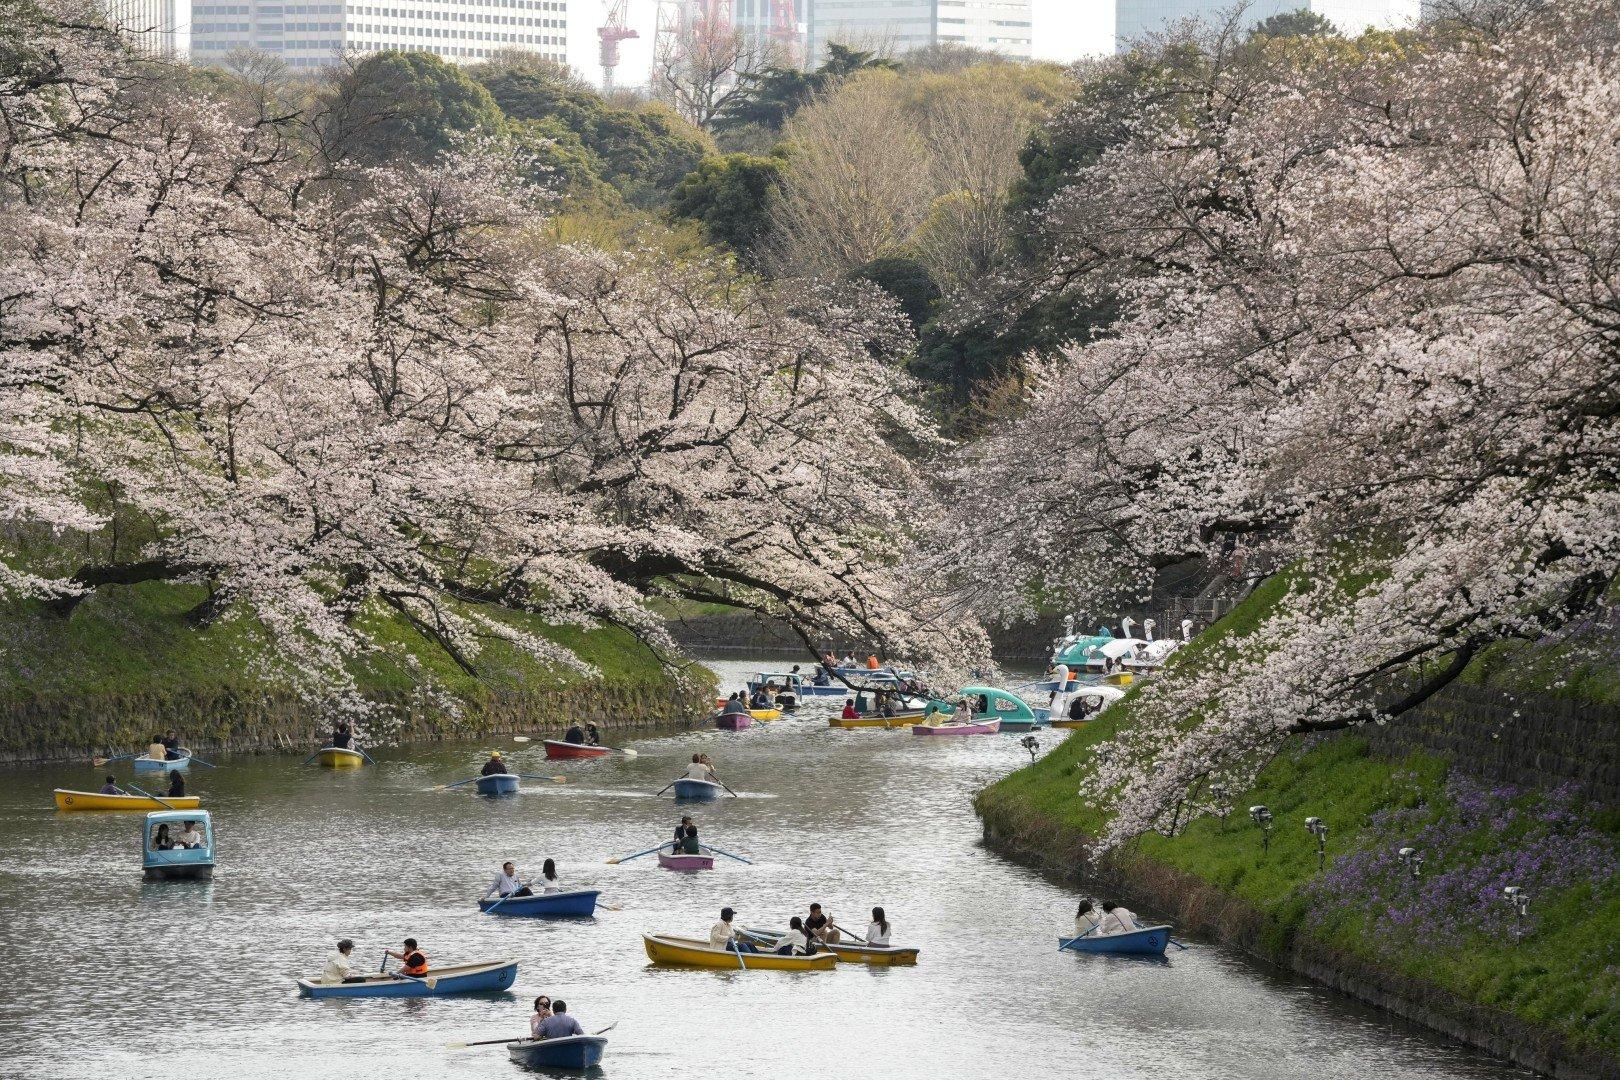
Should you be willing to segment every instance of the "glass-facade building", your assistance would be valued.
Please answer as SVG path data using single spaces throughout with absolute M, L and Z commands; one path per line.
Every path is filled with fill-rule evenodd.
M 1400 29 L 1416 25 L 1420 17 L 1422 0 L 1255 0 L 1244 12 L 1245 21 L 1253 25 L 1273 15 L 1305 9 L 1318 13 L 1331 22 L 1344 34 L 1356 35 L 1368 29 Z M 1116 48 L 1123 52 L 1136 40 L 1165 30 L 1178 21 L 1193 19 L 1209 22 L 1220 21 L 1233 7 L 1227 0 L 1116 0 Z
M 183 55 L 187 51 L 186 32 L 189 5 L 187 0 L 104 0 L 105 8 L 111 21 L 138 50 L 154 55 L 165 56 Z
M 191 21 L 191 55 L 199 63 L 217 63 L 234 49 L 250 49 L 278 56 L 293 68 L 325 67 L 341 63 L 344 57 L 389 50 L 430 52 L 450 62 L 474 63 L 506 50 L 529 50 L 567 63 L 567 0 L 342 0 L 194 0 Z
M 832 43 L 846 44 L 892 56 L 936 44 L 958 44 L 1027 60 L 1032 54 L 1031 0 L 809 0 L 807 11 L 807 44 L 811 62 L 818 62 Z

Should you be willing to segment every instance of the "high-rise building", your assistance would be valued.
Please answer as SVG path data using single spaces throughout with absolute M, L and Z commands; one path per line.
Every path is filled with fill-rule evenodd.
M 350 0 L 194 0 L 191 26 L 192 58 L 200 63 L 217 62 L 234 49 L 251 49 L 279 56 L 292 68 L 312 68 L 338 64 L 346 57 L 388 50 L 430 52 L 456 64 L 478 62 L 506 50 L 532 51 L 567 63 L 567 0 Z
M 1031 0 L 808 0 L 808 52 L 813 61 L 823 57 L 829 44 L 840 43 L 892 55 L 937 44 L 963 45 L 1026 60 L 1032 56 Z
M 172 56 L 183 55 L 186 51 L 187 0 L 105 0 L 107 12 L 111 20 L 138 49 L 155 55 Z
M 1356 35 L 1370 27 L 1381 29 L 1399 29 L 1415 25 L 1419 20 L 1422 0 L 1254 0 L 1244 11 L 1244 20 L 1252 26 L 1271 16 L 1305 9 L 1316 13 L 1331 21 L 1341 33 Z M 1116 48 L 1123 52 L 1133 42 L 1145 36 L 1165 30 L 1175 23 L 1187 19 L 1214 22 L 1221 20 L 1233 9 L 1229 0 L 1116 0 Z

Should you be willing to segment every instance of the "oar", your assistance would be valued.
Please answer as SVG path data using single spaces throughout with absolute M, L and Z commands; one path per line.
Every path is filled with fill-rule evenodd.
M 628 748 L 622 748 L 610 747 L 610 749 L 623 755 L 627 758 L 635 758 L 639 756 L 636 750 Z
M 446 790 L 456 788 L 477 782 L 482 776 L 472 778 L 460 782 L 446 785 L 438 785 L 431 789 L 435 791 Z
M 524 779 L 543 781 L 548 781 L 558 783 L 566 783 L 568 778 L 564 775 L 545 776 L 530 774 L 515 774 Z
M 661 843 L 653 848 L 630 855 L 606 860 L 607 865 L 614 865 L 660 851 L 665 844 Z
M 1099 928 L 1101 924 L 1100 922 L 1083 933 L 1073 938 L 1067 939 L 1060 939 L 1060 951 L 1066 948 L 1074 942 L 1089 936 Z
M 316 760 L 325 748 L 324 746 L 323 748 L 310 755 L 302 764 L 306 765 Z
M 678 781 L 673 781 L 655 794 L 655 797 L 661 796 L 665 792 L 669 790 Z
M 736 792 L 731 789 L 722 781 L 719 781 L 717 777 L 714 783 L 717 783 L 725 790 L 734 797 L 738 797 Z
M 460 1049 L 490 1045 L 519 1043 L 531 1040 L 522 1037 L 514 1038 L 509 1037 L 499 1039 L 452 1043 L 446 1044 L 446 1049 Z M 592 1037 L 598 1037 L 616 1028 L 618 1022 L 614 1022 L 592 1034 Z
M 153 795 L 143 790 L 131 783 L 126 786 L 140 795 L 154 800 L 171 810 L 179 809 L 174 804 L 167 801 L 164 798 Z
M 363 758 L 369 763 L 375 765 L 376 763 L 363 748 L 355 747 L 356 751 L 360 753 Z
M 424 978 L 420 978 L 408 975 L 401 972 L 395 972 L 393 977 L 404 979 L 421 983 L 427 986 L 430 991 L 436 988 L 438 980 L 437 976 L 431 976 Z
M 828 926 L 864 945 L 870 944 L 866 939 L 847 930 L 835 923 L 829 921 Z
M 485 915 L 494 912 L 505 900 L 517 895 L 523 888 L 527 888 L 532 882 L 527 883 L 520 883 L 519 888 L 510 893 L 503 895 L 493 904 L 489 908 L 484 910 Z
M 213 764 L 198 757 L 186 747 L 186 752 L 191 758 L 192 762 L 210 768 L 217 768 L 218 766 Z
M 752 865 L 752 861 L 744 857 L 738 856 L 706 844 L 700 844 L 701 849 L 702 848 L 746 864 Z
M 110 763 L 134 758 L 139 755 L 133 754 L 126 754 L 108 758 L 92 757 L 92 766 L 98 768 Z
M 1169 943 L 1174 945 L 1180 949 L 1185 950 L 1189 947 L 1175 940 L 1176 939 L 1166 936 Z M 1133 920 L 1134 927 L 1138 930 L 1146 929 L 1140 923 Z

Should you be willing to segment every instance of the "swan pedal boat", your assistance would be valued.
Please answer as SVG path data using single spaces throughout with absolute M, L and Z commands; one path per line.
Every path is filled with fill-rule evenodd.
M 770 970 L 811 971 L 830 970 L 836 966 L 837 958 L 830 953 L 819 953 L 813 956 L 783 956 L 772 953 L 740 953 L 711 947 L 708 941 L 647 933 L 643 937 L 647 955 L 652 962 L 665 965 L 736 970 Z
M 603 757 L 611 753 L 611 747 L 572 743 L 564 741 L 547 739 L 543 741 L 547 759 L 586 759 Z
M 527 1039 L 507 1044 L 510 1059 L 517 1064 L 532 1067 L 559 1069 L 586 1070 L 596 1066 L 602 1061 L 608 1039 L 601 1036 L 579 1035 L 536 1040 Z
M 56 807 L 63 811 L 157 811 L 170 809 L 189 810 L 199 808 L 201 800 L 199 796 L 187 796 L 160 799 L 135 795 L 111 795 L 67 789 L 54 789 Z
M 1091 934 L 1072 938 L 1059 937 L 1059 949 L 1096 954 L 1145 955 L 1164 955 L 1173 928 L 1168 925 L 1156 925 L 1137 929 L 1129 933 L 1106 935 Z
M 823 950 L 832 954 L 838 961 L 846 963 L 862 963 L 874 966 L 915 966 L 920 951 L 919 947 L 877 946 L 853 942 L 842 942 L 836 943 L 818 942 L 818 953 Z M 741 930 L 742 935 L 758 940 L 775 941 L 781 935 L 753 928 Z
M 724 793 L 724 788 L 718 784 L 703 780 L 684 778 L 672 782 L 675 799 L 702 800 L 716 799 Z
M 332 746 L 326 746 L 317 751 L 315 757 L 316 763 L 323 767 L 339 769 L 362 767 L 365 763 L 365 756 L 355 749 Z
M 658 865 L 663 868 L 681 872 L 693 872 L 701 870 L 713 870 L 715 861 L 713 855 L 672 854 L 660 852 L 658 856 Z
M 500 916 L 523 917 L 576 917 L 593 915 L 600 890 L 572 890 L 562 892 L 540 893 L 530 896 L 514 896 L 501 901 L 490 897 L 478 901 L 481 912 Z
M 518 961 L 514 959 L 444 967 L 429 970 L 426 976 L 418 978 L 381 974 L 368 975 L 359 981 L 329 984 L 317 979 L 297 979 L 300 996 L 315 998 L 354 997 L 430 997 L 464 993 L 497 992 L 509 989 L 516 980 Z
M 949 736 L 995 734 L 999 732 L 1001 721 L 997 719 L 986 722 L 977 722 L 970 724 L 950 724 L 932 725 L 916 724 L 910 729 L 914 735 L 925 736 Z
M 498 773 L 478 777 L 475 784 L 477 793 L 486 796 L 507 796 L 517 794 L 520 787 L 520 779 L 517 774 L 509 773 Z
M 132 759 L 132 764 L 135 771 L 140 772 L 156 772 L 165 773 L 171 771 L 188 771 L 193 756 L 189 753 L 185 753 L 182 757 L 174 759 L 155 759 L 143 755 Z

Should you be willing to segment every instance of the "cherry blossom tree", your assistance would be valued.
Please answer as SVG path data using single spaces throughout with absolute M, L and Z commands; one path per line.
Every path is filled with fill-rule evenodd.
M 555 245 L 541 230 L 548 193 L 523 179 L 535 170 L 500 139 L 469 139 L 438 159 L 375 168 L 328 160 L 299 116 L 207 101 L 168 67 L 127 54 L 89 12 L 48 0 L 26 43 L 35 62 L 0 78 L 0 384 L 0 591 L 42 599 L 61 617 L 97 588 L 156 580 L 206 584 L 196 620 L 254 619 L 274 636 L 277 671 L 312 693 L 364 710 L 346 673 L 349 659 L 368 650 L 367 611 L 392 610 L 475 674 L 482 642 L 503 638 L 548 663 L 584 667 L 573 654 L 505 616 L 519 610 L 556 624 L 619 624 L 667 654 L 672 648 L 648 602 L 659 595 L 713 596 L 786 619 L 806 637 L 861 634 L 923 659 L 983 651 L 983 634 L 907 589 L 897 550 L 911 516 L 929 509 L 912 460 L 895 447 L 936 445 L 897 362 L 906 342 L 901 315 L 868 290 L 771 292 L 714 267 Z
M 1163 88 L 1132 117 L 1129 133 L 1052 206 L 1047 224 L 1069 280 L 1116 291 L 1126 305 L 1115 335 L 1069 349 L 1044 370 L 1023 417 L 971 449 L 957 482 L 1011 493 L 1028 528 L 956 529 L 958 583 L 983 606 L 1146 583 L 1155 569 L 1194 553 L 1219 554 L 1236 541 L 1287 576 L 1283 595 L 1251 634 L 1221 638 L 1139 691 L 1130 725 L 1088 773 L 1081 793 L 1116 808 L 1109 841 L 1176 824 L 1216 803 L 1213 790 L 1238 793 L 1291 735 L 1395 720 L 1457 677 L 1482 647 L 1507 638 L 1539 638 L 1589 609 L 1613 585 L 1620 558 L 1615 457 L 1620 309 L 1620 51 L 1615 4 L 1550 2 L 1503 25 L 1439 23 L 1420 36 L 1238 41 L 1221 33 L 1199 43 L 1209 61 Z

